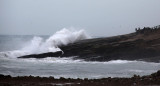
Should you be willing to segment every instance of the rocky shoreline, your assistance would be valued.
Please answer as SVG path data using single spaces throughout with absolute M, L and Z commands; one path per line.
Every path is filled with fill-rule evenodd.
M 58 79 L 56 79 L 53 77 L 42 77 L 36 76 L 38 77 L 30 76 L 24 76 L 12 77 L 9 75 L 0 75 L 0 86 L 160 86 L 160 71 L 157 71 L 157 72 L 150 75 L 145 76 L 141 76 L 135 75 L 133 77 L 129 78 L 110 78 L 112 77 L 97 79 L 87 79 L 89 78 L 81 79 L 77 79 L 67 78 L 67 79 L 62 77 Z
M 145 27 L 142 29 L 138 28 L 138 30 L 136 27 L 136 32 L 128 34 L 111 37 L 96 38 L 83 40 L 68 44 L 69 45 L 65 45 L 57 46 L 65 53 L 58 53 L 57 55 L 57 52 L 53 53 L 51 52 L 39 54 L 38 55 L 36 54 L 18 57 L 19 58 L 44 58 L 50 56 L 57 57 L 58 54 L 58 57 L 69 57 L 74 56 L 75 58 L 73 59 L 82 59 L 86 61 L 101 61 L 120 60 L 134 60 L 152 62 L 160 62 L 160 26 L 149 28 L 151 27 Z

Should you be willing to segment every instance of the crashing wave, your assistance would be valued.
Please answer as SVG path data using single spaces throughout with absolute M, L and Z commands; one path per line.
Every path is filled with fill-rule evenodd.
M 58 47 L 62 45 L 67 45 L 67 44 L 76 42 L 77 41 L 90 38 L 90 36 L 86 34 L 87 33 L 83 30 L 74 31 L 76 30 L 70 30 L 65 28 L 63 29 L 59 31 L 58 31 L 47 39 L 45 41 L 43 38 L 39 37 L 33 37 L 33 39 L 28 43 L 30 44 L 25 45 L 22 49 L 11 51 L 4 52 L 0 52 L 0 56 L 3 57 L 17 57 L 25 55 L 33 54 L 37 54 L 49 52 L 52 52 L 63 51 Z

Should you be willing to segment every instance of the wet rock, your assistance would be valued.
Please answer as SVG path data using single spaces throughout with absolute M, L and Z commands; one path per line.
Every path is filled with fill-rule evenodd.
M 27 55 L 19 57 L 16 58 L 40 58 L 53 57 L 59 57 L 64 53 L 62 51 L 58 51 L 56 52 L 51 52 L 39 54 L 35 54 Z

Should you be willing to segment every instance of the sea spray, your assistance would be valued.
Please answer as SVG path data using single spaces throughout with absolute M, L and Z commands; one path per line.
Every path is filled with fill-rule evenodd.
M 71 30 L 64 28 L 62 30 L 58 31 L 47 39 L 45 41 L 43 38 L 39 37 L 35 36 L 37 37 L 32 37 L 34 38 L 21 49 L 17 50 L 4 52 L 0 52 L 0 57 L 17 57 L 25 55 L 33 54 L 37 54 L 49 52 L 63 51 L 58 47 L 62 45 L 67 45 L 67 44 L 76 42 L 77 41 L 90 38 L 90 36 L 86 34 L 85 30 L 81 30 L 75 31 L 77 30 Z
M 65 28 L 57 32 L 46 40 L 45 42 L 41 47 L 41 51 L 47 52 L 45 51 L 50 52 L 54 52 L 62 50 L 59 48 L 58 47 L 62 45 L 66 45 L 70 43 L 73 43 L 77 41 L 89 38 L 89 37 L 84 30 L 75 31 L 73 30 L 69 30 Z

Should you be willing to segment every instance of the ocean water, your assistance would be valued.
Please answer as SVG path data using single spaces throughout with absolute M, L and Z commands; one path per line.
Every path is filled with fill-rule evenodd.
M 29 54 L 31 54 L 49 52 L 61 51 L 62 50 L 57 47 L 60 45 L 66 45 L 69 43 L 74 43 L 74 42 L 79 40 L 91 38 L 84 30 L 75 31 L 75 30 L 62 29 L 62 30 L 56 32 L 51 36 L 22 36 L 16 35 L 18 36 L 4 35 L 0 35 L 0 74 L 10 75 L 15 76 L 22 76 L 26 75 L 27 76 L 31 75 L 36 76 L 43 76 L 47 77 L 49 76 L 53 76 L 56 78 L 62 77 L 69 78 L 96 78 L 117 77 L 130 77 L 134 75 L 134 74 L 141 75 L 147 75 L 152 73 L 155 72 L 160 69 L 160 63 L 155 63 L 139 61 L 116 60 L 105 62 L 96 62 L 84 61 L 80 59 L 79 60 L 75 60 L 71 59 L 74 57 L 59 58 L 61 57 L 49 57 L 41 59 L 30 58 L 28 59 L 18 59 L 17 57 Z

